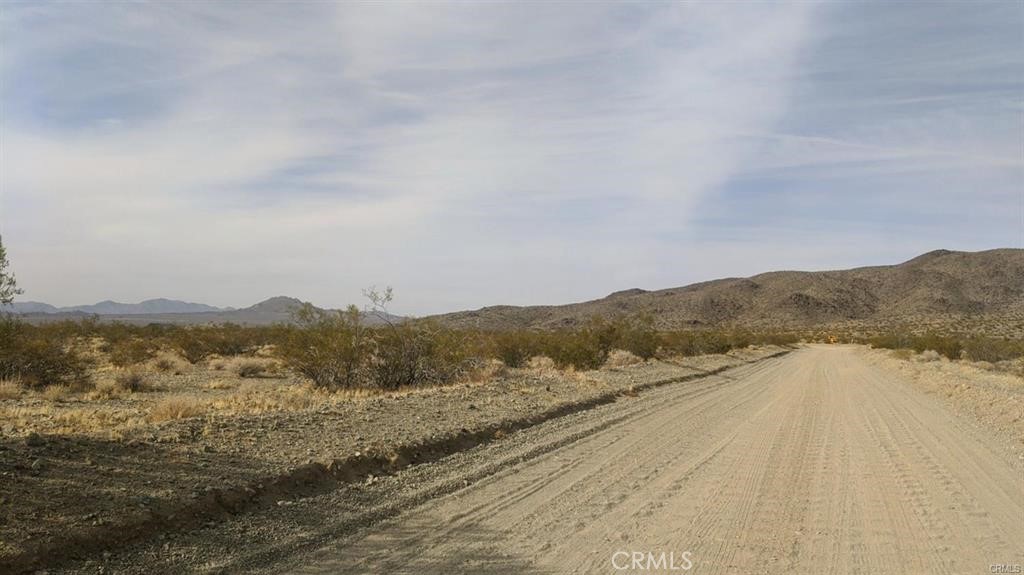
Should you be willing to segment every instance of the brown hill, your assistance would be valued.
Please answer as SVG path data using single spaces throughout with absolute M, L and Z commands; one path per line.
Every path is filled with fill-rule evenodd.
M 576 325 L 595 315 L 610 317 L 643 313 L 651 313 L 660 328 L 671 329 L 706 326 L 738 326 L 754 328 L 797 328 L 828 325 L 953 325 L 970 318 L 1001 318 L 1011 322 L 1024 322 L 1024 249 L 998 249 L 980 252 L 933 251 L 900 264 L 818 272 L 783 271 L 766 273 L 747 278 L 729 278 L 656 291 L 634 289 L 617 292 L 598 300 L 558 306 L 497 306 L 436 316 L 438 320 L 450 325 L 488 329 L 529 328 L 545 329 Z

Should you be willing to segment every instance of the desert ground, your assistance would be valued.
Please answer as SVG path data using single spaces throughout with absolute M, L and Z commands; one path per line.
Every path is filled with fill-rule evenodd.
M 620 551 L 673 552 L 681 569 L 685 551 L 695 573 L 985 573 L 994 564 L 1020 564 L 1024 559 L 1024 493 L 1021 482 L 1022 463 L 989 435 L 955 418 L 945 406 L 870 364 L 856 348 L 816 346 L 779 358 L 739 368 L 693 385 L 661 389 L 618 409 L 597 410 L 546 430 L 484 457 L 466 459 L 460 471 L 533 449 L 543 453 L 374 528 L 296 558 L 286 573 L 592 573 L 614 571 L 613 554 Z M 620 554 L 616 564 L 630 565 Z
M 224 365 L 167 375 L 162 390 L 105 400 L 109 414 L 89 432 L 76 419 L 91 399 L 23 397 L 2 400 L 9 432 L 0 455 L 5 492 L 1 526 L 7 571 L 62 573 L 449 573 L 665 572 L 660 556 L 695 573 L 976 573 L 1024 563 L 1024 459 L 1024 378 L 984 364 L 852 345 L 807 344 L 790 348 L 767 346 L 675 360 L 632 361 L 587 372 L 561 371 L 542 363 L 451 386 L 385 394 L 317 393 L 268 366 L 270 378 L 241 378 Z M 152 418 L 154 407 L 186 396 L 202 411 L 166 421 Z M 652 553 L 653 568 L 618 570 L 626 558 L 620 552 Z

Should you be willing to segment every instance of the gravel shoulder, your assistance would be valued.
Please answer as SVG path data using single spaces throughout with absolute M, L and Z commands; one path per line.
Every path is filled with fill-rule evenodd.
M 6 428 L 0 444 L 0 565 L 12 570 L 55 562 L 61 555 L 82 556 L 87 573 L 103 567 L 104 560 L 93 558 L 108 549 L 115 551 L 139 529 L 139 536 L 168 536 L 200 526 L 212 528 L 243 510 L 286 507 L 299 497 L 312 497 L 337 488 L 333 482 L 306 473 L 320 472 L 339 460 L 369 454 L 386 459 L 402 446 L 469 434 L 479 443 L 482 431 L 501 438 L 503 425 L 522 422 L 541 413 L 554 411 L 661 382 L 690 378 L 785 351 L 768 347 L 668 362 L 653 361 L 627 367 L 571 374 L 556 371 L 514 370 L 490 382 L 314 403 L 307 409 L 236 415 L 213 414 L 157 425 L 134 427 L 129 437 L 113 438 L 87 434 L 25 432 L 24 428 Z

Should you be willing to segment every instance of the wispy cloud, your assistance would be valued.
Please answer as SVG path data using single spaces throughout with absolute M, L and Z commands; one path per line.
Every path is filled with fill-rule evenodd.
M 1000 122 L 1020 116 L 1018 84 L 1000 78 L 1023 67 L 1012 36 L 976 35 L 975 27 L 998 27 L 1007 4 L 965 23 L 956 13 L 923 11 L 955 29 L 950 41 L 919 27 L 920 14 L 870 10 L 856 30 L 847 30 L 833 5 L 736 3 L 680 4 L 236 4 L 150 3 L 89 5 L 6 5 L 0 17 L 3 126 L 0 220 L 26 296 L 62 304 L 111 297 L 130 300 L 159 295 L 238 305 L 281 292 L 336 306 L 358 299 L 361 286 L 394 283 L 405 309 L 421 313 L 501 302 L 550 302 L 586 298 L 631 285 L 658 287 L 725 273 L 755 272 L 767 265 L 824 265 L 827 248 L 808 249 L 801 236 L 787 233 L 768 196 L 788 201 L 778 186 L 764 185 L 757 215 L 738 214 L 738 186 L 750 181 L 787 182 L 843 180 L 842 191 L 824 191 L 838 208 L 858 178 L 902 178 L 904 199 L 926 197 L 913 181 L 936 165 L 961 167 L 958 198 L 982 178 L 1006 185 L 1021 169 L 1014 131 Z M 722 266 L 756 229 L 775 230 L 745 265 Z M 873 65 L 859 61 L 855 50 L 881 38 L 892 45 Z M 841 91 L 856 74 L 876 92 Z M 957 71 L 970 82 L 934 87 L 935 80 Z M 928 43 L 928 50 L 900 50 L 900 41 Z M 1013 193 L 1003 186 L 989 201 L 1004 201 Z M 867 243 L 893 253 L 876 234 Z M 938 241 L 924 234 L 912 247 Z M 830 218 L 825 207 L 807 217 Z

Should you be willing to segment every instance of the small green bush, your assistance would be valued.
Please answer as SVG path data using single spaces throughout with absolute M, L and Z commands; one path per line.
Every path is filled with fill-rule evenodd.
M 992 363 L 1016 359 L 1024 356 L 1024 342 L 982 337 L 971 337 L 962 342 L 963 350 L 968 359 L 975 361 L 986 361 Z
M 621 320 L 616 324 L 616 339 L 614 344 L 617 348 L 628 351 L 634 355 L 646 360 L 652 358 L 657 354 L 660 344 L 658 333 L 654 327 L 653 317 L 645 314 L 631 319 Z
M 112 342 L 108 342 L 107 349 L 111 363 L 116 366 L 120 367 L 124 367 L 143 363 L 153 358 L 159 350 L 159 345 L 156 341 L 133 337 Z
M 442 385 L 453 382 L 465 369 L 469 360 L 465 338 L 457 332 L 440 328 L 429 322 L 406 322 L 396 325 L 390 325 L 373 330 L 374 350 L 371 363 L 372 386 L 386 390 L 425 385 Z
M 352 388 L 364 383 L 363 376 L 374 344 L 367 329 L 362 324 L 359 310 L 352 305 L 344 312 L 331 313 L 316 309 L 307 304 L 296 312 L 296 318 L 300 325 L 283 332 L 284 338 L 277 344 L 276 353 L 288 366 L 313 381 L 314 385 L 321 388 Z
M 493 345 L 491 351 L 492 355 L 503 362 L 508 368 L 522 368 L 530 358 L 539 353 L 540 346 L 537 334 L 520 330 L 498 333 L 492 336 Z
M 591 370 L 600 368 L 606 361 L 617 340 L 618 331 L 615 326 L 595 317 L 582 327 L 574 330 L 563 330 L 552 333 L 543 338 L 540 354 L 551 358 L 560 369 L 571 367 L 580 370 Z

